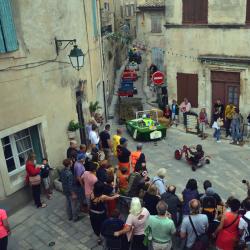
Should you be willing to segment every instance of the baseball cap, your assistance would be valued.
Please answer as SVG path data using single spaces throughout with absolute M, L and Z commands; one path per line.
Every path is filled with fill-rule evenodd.
M 120 144 L 122 145 L 127 142 L 127 139 L 123 137 L 121 138 L 120 139 Z
M 87 156 L 83 153 L 78 153 L 77 156 L 77 161 L 84 160 L 86 157 Z

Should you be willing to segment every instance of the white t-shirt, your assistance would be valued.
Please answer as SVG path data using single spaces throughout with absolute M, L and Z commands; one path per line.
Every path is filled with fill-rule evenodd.
M 248 236 L 249 236 L 250 232 L 248 232 L 248 223 L 242 218 L 240 218 L 239 227 L 238 225 L 239 230 L 244 230 L 243 233 L 241 240 L 244 241 L 245 241 L 245 237 Z M 244 216 L 248 219 L 250 220 L 250 211 L 247 211 Z
M 99 143 L 99 138 L 98 134 L 94 131 L 92 131 L 94 130 L 90 131 L 89 135 L 89 139 L 91 142 L 91 144 L 95 144 L 95 145 Z
M 141 213 L 137 216 L 136 216 L 129 214 L 129 215 L 126 221 L 126 225 L 132 226 L 134 228 L 133 231 L 133 235 L 143 235 L 146 223 L 147 220 L 150 215 L 149 211 L 145 208 L 143 208 Z M 141 215 L 145 216 L 139 220 L 138 219 Z

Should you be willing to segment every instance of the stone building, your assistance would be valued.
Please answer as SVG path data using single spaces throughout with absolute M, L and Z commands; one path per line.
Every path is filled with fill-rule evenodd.
M 250 110 L 250 77 L 249 73 L 250 57 L 249 44 L 250 46 L 250 31 L 249 27 L 250 19 L 250 0 L 175 0 L 166 0 L 166 22 L 165 27 L 166 51 L 165 55 L 168 87 L 169 100 L 177 99 L 179 104 L 185 96 L 189 99 L 195 111 L 198 111 L 201 107 L 206 107 L 208 113 L 211 114 L 214 102 L 219 98 L 224 104 L 233 103 L 240 108 L 240 112 L 244 115 L 248 114 Z
M 143 44 L 145 44 L 147 48 L 147 64 L 148 68 L 153 62 L 161 71 L 165 71 L 164 59 L 165 47 L 164 27 L 165 21 L 165 0 L 138 0 L 137 7 L 137 40 Z
M 27 201 L 30 193 L 25 189 L 25 161 L 29 152 L 34 151 L 37 156 L 37 162 L 41 162 L 41 157 L 47 157 L 52 167 L 61 166 L 61 162 L 66 156 L 66 152 L 69 142 L 67 135 L 67 127 L 70 120 L 79 121 L 83 126 L 88 116 L 89 102 L 102 99 L 104 95 L 97 92 L 102 81 L 101 66 L 100 18 L 98 1 L 94 0 L 82 1 L 83 0 L 66 1 L 62 4 L 60 0 L 47 1 L 46 7 L 43 0 L 18 0 L 14 1 L 8 0 L 0 0 L 0 19 L 1 23 L 0 36 L 0 148 L 0 204 L 12 211 Z M 71 66 L 68 55 L 73 47 L 70 43 L 64 50 L 63 47 L 68 43 L 63 43 L 57 56 L 55 42 L 55 38 L 64 40 L 75 39 L 78 46 L 85 55 L 83 68 L 78 71 Z M 81 141 L 84 142 L 84 133 L 81 129 Z

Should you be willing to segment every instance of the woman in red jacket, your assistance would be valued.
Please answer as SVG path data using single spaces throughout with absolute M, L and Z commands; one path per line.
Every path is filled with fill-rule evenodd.
M 30 153 L 26 162 L 26 171 L 27 173 L 26 180 L 30 185 L 32 189 L 32 193 L 35 204 L 37 207 L 38 208 L 43 208 L 47 206 L 45 203 L 41 203 L 40 197 L 41 193 L 40 186 L 41 182 L 40 173 L 41 169 L 39 169 L 43 166 L 40 166 L 36 167 L 35 163 L 36 159 L 36 155 L 34 153 Z

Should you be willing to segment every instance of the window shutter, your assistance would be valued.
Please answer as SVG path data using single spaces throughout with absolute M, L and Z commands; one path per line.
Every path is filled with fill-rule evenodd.
M 185 97 L 189 100 L 192 106 L 192 107 L 197 108 L 198 106 L 198 76 L 197 74 L 193 74 L 177 73 L 177 99 L 179 104 L 182 102 Z
M 186 24 L 204 24 L 208 23 L 208 0 L 183 0 L 183 23 Z
M 247 0 L 246 13 L 246 23 L 249 24 L 250 24 L 250 0 Z
M 9 52 L 14 51 L 18 49 L 18 42 L 17 40 L 15 27 L 13 18 L 11 5 L 9 0 L 0 0 L 0 29 L 1 27 L 0 33 L 1 31 L 0 40 L 0 52 Z
M 95 39 L 98 35 L 97 22 L 97 7 L 96 0 L 92 0 L 92 18 L 93 22 L 92 20 L 93 24 L 93 35 Z

